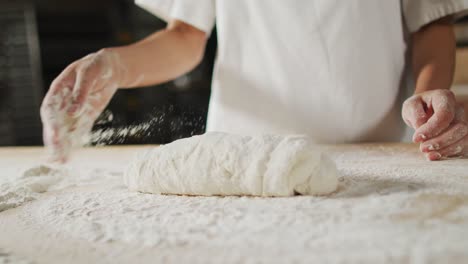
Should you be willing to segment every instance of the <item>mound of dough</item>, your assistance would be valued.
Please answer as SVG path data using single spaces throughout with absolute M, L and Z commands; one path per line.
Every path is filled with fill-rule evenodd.
M 291 196 L 297 193 L 305 195 L 323 195 L 336 191 L 338 174 L 335 164 L 304 137 L 298 136 L 288 136 L 266 135 L 254 137 L 242 136 L 216 132 L 179 140 L 163 146 L 152 148 L 140 153 L 127 169 L 124 175 L 124 181 L 130 190 L 158 194 L 213 195 L 242 195 L 265 196 Z

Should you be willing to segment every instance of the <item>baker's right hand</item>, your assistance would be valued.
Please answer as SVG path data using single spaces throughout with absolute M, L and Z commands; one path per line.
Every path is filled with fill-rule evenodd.
M 44 143 L 49 152 L 50 160 L 54 162 L 66 162 L 73 148 L 81 146 L 86 143 L 86 139 L 89 134 L 96 119 L 108 104 L 118 88 L 124 82 L 127 70 L 116 53 L 110 50 L 105 49 L 89 55 L 71 64 L 54 80 L 41 106 L 41 117 L 43 125 L 43 135 Z

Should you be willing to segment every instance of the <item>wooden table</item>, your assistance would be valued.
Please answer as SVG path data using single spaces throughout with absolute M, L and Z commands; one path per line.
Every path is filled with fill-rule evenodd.
M 436 162 L 426 161 L 414 144 L 362 144 L 321 146 L 335 161 L 341 174 L 339 190 L 329 197 L 266 198 L 157 196 L 134 194 L 124 194 L 131 198 L 116 203 L 106 197 L 117 197 L 126 190 L 114 187 L 118 177 L 109 180 L 104 178 L 96 185 L 89 176 L 82 178 L 91 181 L 81 186 L 78 180 L 76 186 L 48 193 L 20 207 L 0 212 L 0 264 L 3 258 L 32 260 L 37 263 L 205 263 L 209 262 L 238 263 L 261 261 L 267 263 L 271 261 L 305 263 L 345 262 L 350 263 L 409 263 L 418 261 L 436 263 L 468 263 L 468 247 L 468 160 L 455 159 Z M 70 166 L 92 169 L 97 178 L 101 172 L 121 173 L 134 153 L 147 146 L 85 148 L 77 152 Z M 0 178 L 10 173 L 18 173 L 18 167 L 26 167 L 41 163 L 43 148 L 0 148 Z M 106 240 L 90 236 L 88 230 L 96 224 L 121 229 L 129 234 L 158 234 L 162 229 L 171 231 L 161 238 L 163 242 L 154 245 L 146 243 L 152 241 L 152 235 L 135 242 L 122 239 L 118 232 Z M 80 207 L 77 201 L 86 199 L 88 194 L 99 205 L 95 208 Z M 44 211 L 56 212 L 58 224 L 54 226 L 47 223 Z M 68 221 L 78 221 L 80 230 L 69 230 L 62 227 Z M 140 201 L 152 200 L 155 205 L 136 210 Z M 112 212 L 115 223 L 108 222 L 106 211 Z M 182 244 L 169 244 L 175 238 L 184 239 Z M 173 226 L 182 220 L 187 218 L 185 226 Z M 134 219 L 130 223 L 116 224 L 123 219 Z M 150 226 L 144 220 L 149 216 L 154 217 Z M 71 202 L 66 206 L 59 205 L 62 200 Z M 75 215 L 75 210 L 80 210 L 81 214 Z M 230 233 L 229 227 L 237 231 Z M 215 219 L 211 212 L 218 214 Z

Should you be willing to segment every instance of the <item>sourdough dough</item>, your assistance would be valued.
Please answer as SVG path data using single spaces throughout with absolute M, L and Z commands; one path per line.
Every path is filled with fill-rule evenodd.
M 179 140 L 169 144 L 146 150 L 138 155 L 125 171 L 124 180 L 130 190 L 160 194 L 213 195 L 243 195 L 266 196 L 290 196 L 296 193 L 307 195 L 321 195 L 333 192 L 337 187 L 337 170 L 333 161 L 319 151 L 306 137 L 298 136 L 288 136 L 266 135 L 253 137 L 235 135 L 223 133 L 207 133 L 207 134 Z

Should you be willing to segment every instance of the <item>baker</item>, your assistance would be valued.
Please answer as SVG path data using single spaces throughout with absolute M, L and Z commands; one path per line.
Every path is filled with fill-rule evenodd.
M 453 21 L 468 8 L 468 2 L 461 0 L 363 0 L 337 1 L 298 0 L 282 1 L 254 0 L 137 0 L 137 4 L 168 22 L 167 27 L 136 43 L 127 46 L 106 48 L 72 63 L 53 82 L 41 108 L 45 145 L 57 152 L 56 159 L 65 160 L 69 152 L 70 141 L 91 129 L 93 123 L 119 88 L 133 88 L 157 84 L 172 80 L 194 68 L 202 59 L 207 39 L 216 23 L 218 44 L 209 109 L 207 131 L 220 131 L 241 134 L 305 134 L 316 142 L 325 143 L 401 141 L 406 133 L 403 121 L 415 131 L 413 137 L 429 160 L 468 155 L 468 129 L 462 108 L 450 90 L 454 73 L 455 45 Z M 407 86 L 414 92 L 414 96 L 409 97 Z

